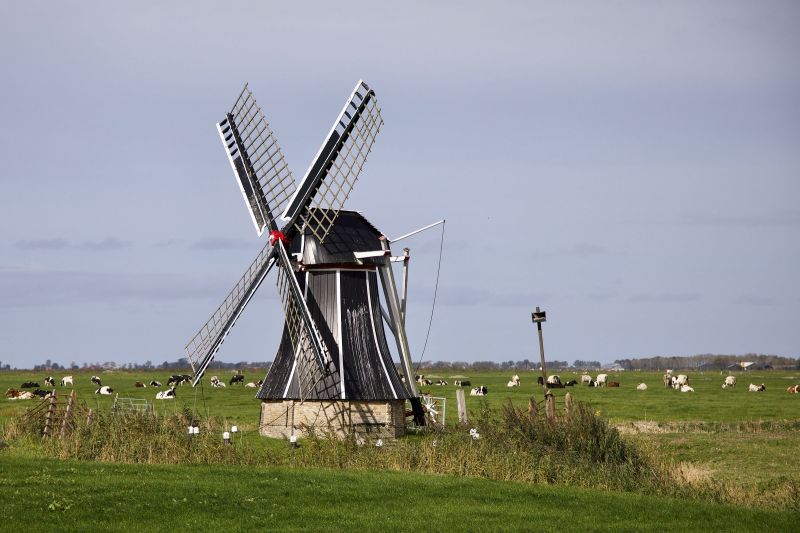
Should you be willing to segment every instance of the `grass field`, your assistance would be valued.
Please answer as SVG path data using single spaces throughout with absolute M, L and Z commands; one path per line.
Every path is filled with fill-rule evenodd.
M 4 509 L 0 530 L 15 531 L 34 520 L 58 530 L 83 531 L 286 530 L 337 531 L 444 531 L 461 530 L 484 531 L 549 531 L 555 529 L 574 531 L 796 531 L 796 514 L 789 511 L 767 511 L 712 504 L 686 502 L 669 498 L 463 478 L 390 472 L 356 472 L 307 469 L 250 469 L 230 466 L 124 465 L 18 458 L 4 459 L 0 480 L 0 508 Z
M 307 498 L 307 487 L 331 485 L 348 488 L 315 503 L 308 526 L 320 530 L 325 509 L 330 509 L 340 529 L 404 529 L 404 510 L 386 505 L 383 513 L 361 512 L 360 501 L 370 501 L 389 482 L 402 485 L 409 495 L 444 498 L 437 511 L 441 526 L 468 519 L 480 529 L 549 529 L 521 526 L 531 520 L 570 518 L 573 528 L 592 530 L 644 530 L 680 527 L 681 517 L 703 517 L 704 522 L 686 518 L 687 529 L 764 529 L 782 523 L 786 515 L 748 509 L 735 510 L 725 506 L 595 490 L 573 491 L 563 487 L 543 487 L 506 483 L 483 485 L 483 481 L 434 476 L 414 477 L 407 473 L 319 471 L 275 469 L 257 474 L 241 467 L 166 467 L 69 462 L 57 464 L 21 449 L 12 442 L 10 450 L 0 452 L 5 467 L 0 482 L 13 484 L 13 491 L 1 491 L 14 511 L 28 496 L 38 505 L 79 516 L 85 508 L 108 508 L 114 517 L 114 503 L 84 490 L 97 469 L 111 469 L 115 474 L 107 489 L 123 493 L 168 491 L 163 501 L 156 496 L 141 499 L 157 514 L 176 513 L 187 526 L 204 519 L 206 524 L 221 524 L 237 515 L 227 508 L 205 507 L 199 518 L 192 514 L 192 507 L 181 499 L 181 490 L 193 495 L 192 478 L 200 495 L 216 489 L 219 500 L 238 502 L 233 508 L 253 519 L 274 519 L 284 527 L 303 527 L 291 519 L 299 511 L 286 501 Z M 619 427 L 625 439 L 706 482 L 734 489 L 747 488 L 742 494 L 787 490 L 785 482 L 800 479 L 800 462 L 796 458 L 800 443 L 800 396 L 786 393 L 788 385 L 800 382 L 800 372 L 739 373 L 736 389 L 721 389 L 724 377 L 717 372 L 688 374 L 696 393 L 683 393 L 663 387 L 661 373 L 626 372 L 609 376 L 622 384 L 618 389 L 575 387 L 554 390 L 559 407 L 567 391 Z M 259 406 L 252 389 L 240 387 L 212 388 L 206 382 L 203 388 L 179 387 L 177 401 L 155 401 L 156 388 L 134 388 L 134 381 L 167 380 L 167 373 L 116 371 L 98 375 L 120 395 L 153 400 L 157 413 L 168 414 L 187 410 L 205 417 L 216 417 L 241 427 L 240 444 L 255 450 L 284 449 L 285 444 L 257 436 Z M 483 406 L 497 408 L 509 402 L 524 407 L 531 396 L 541 400 L 542 392 L 533 373 L 520 374 L 522 387 L 506 388 L 510 373 L 468 374 L 473 386 L 486 385 L 490 392 L 485 398 L 467 397 L 468 410 L 475 412 Z M 90 373 L 72 372 L 79 399 L 98 411 L 109 410 L 114 397 L 95 395 Z M 449 380 L 451 385 L 422 387 L 433 395 L 447 398 L 447 422 L 453 426 L 456 416 L 453 375 L 429 375 Z M 3 400 L 0 404 L 0 428 L 36 402 Z M 1 372 L 0 387 L 4 390 L 30 380 L 42 382 L 45 376 L 28 372 Z M 49 476 L 61 489 L 34 495 L 35 479 Z M 602 516 L 602 522 L 587 518 L 585 522 L 572 502 L 582 503 L 589 516 Z M 273 475 L 284 483 L 262 488 L 258 479 Z M 246 381 L 258 381 L 265 372 L 261 369 L 246 369 Z M 245 489 L 223 487 L 226 474 L 237 479 Z M 766 384 L 764 393 L 747 392 L 748 383 Z M 359 513 L 343 513 L 334 506 L 341 500 Z M 280 493 L 278 497 L 246 496 L 247 491 Z M 561 373 L 562 380 L 579 379 L 577 374 Z M 649 385 L 646 391 L 635 390 L 640 381 Z M 783 501 L 800 502 L 797 493 Z M 555 503 L 560 497 L 570 501 L 569 505 Z M 724 523 L 725 516 L 737 517 L 734 522 Z M 267 512 L 275 500 L 280 508 Z M 159 529 L 161 525 L 154 523 L 144 529 Z M 225 382 L 231 375 L 217 372 Z M 249 505 L 248 497 L 262 505 Z M 641 521 L 631 521 L 631 517 L 642 515 Z M 390 522 L 379 522 L 388 515 Z

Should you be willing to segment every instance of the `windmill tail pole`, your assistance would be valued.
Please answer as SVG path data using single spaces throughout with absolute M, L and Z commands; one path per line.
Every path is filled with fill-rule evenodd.
M 446 219 L 443 219 L 423 227 L 401 236 L 393 239 L 388 240 L 392 243 L 395 243 L 399 241 L 431 228 L 441 224 L 445 223 Z

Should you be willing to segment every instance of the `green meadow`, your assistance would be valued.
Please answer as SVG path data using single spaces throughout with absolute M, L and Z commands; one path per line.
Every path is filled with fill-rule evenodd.
M 238 425 L 235 443 L 243 458 L 225 464 L 224 448 L 210 450 L 209 457 L 221 456 L 220 464 L 206 458 L 195 464 L 133 464 L 79 459 L 38 439 L 11 435 L 19 415 L 39 401 L 1 401 L 0 424 L 7 437 L 0 450 L 2 464 L 0 504 L 11 518 L 0 529 L 23 525 L 27 509 L 71 518 L 73 526 L 65 529 L 154 530 L 228 527 L 234 530 L 260 526 L 278 529 L 308 529 L 411 530 L 421 526 L 412 519 L 422 511 L 437 518 L 425 520 L 426 529 L 549 530 L 553 520 L 579 530 L 645 531 L 678 528 L 693 530 L 789 530 L 800 506 L 800 462 L 796 459 L 800 444 L 800 395 L 788 394 L 785 388 L 800 381 L 800 372 L 737 373 L 737 387 L 723 390 L 720 372 L 688 373 L 694 393 L 683 393 L 663 387 L 661 373 L 625 372 L 608 376 L 622 385 L 618 388 L 592 388 L 580 385 L 555 390 L 557 410 L 562 411 L 566 392 L 620 432 L 623 441 L 697 487 L 697 492 L 599 488 L 578 478 L 574 484 L 560 480 L 500 481 L 516 477 L 475 468 L 438 469 L 436 464 L 408 461 L 402 456 L 415 446 L 430 451 L 432 435 L 405 437 L 406 443 L 377 456 L 344 446 L 329 448 L 313 443 L 301 443 L 304 460 L 295 463 L 286 443 L 257 435 L 259 408 L 254 389 L 241 387 L 211 388 L 207 376 L 202 387 L 178 386 L 176 400 L 155 400 L 156 388 L 134 388 L 135 381 L 166 383 L 169 373 L 116 371 L 96 374 L 120 396 L 147 399 L 164 419 L 190 416 L 215 420 L 213 435 L 205 436 L 217 445 L 223 429 Z M 453 439 L 469 428 L 457 428 L 454 379 L 469 379 L 472 386 L 487 386 L 487 397 L 466 397 L 471 423 L 511 405 L 526 411 L 530 399 L 543 400 L 543 389 L 536 384 L 537 373 L 520 373 L 521 387 L 506 387 L 512 373 L 489 372 L 465 375 L 431 374 L 427 378 L 448 380 L 448 386 L 422 386 L 421 390 L 446 400 L 446 424 Z M 95 395 L 90 372 L 73 372 L 78 400 L 99 413 L 109 413 L 115 397 Z M 26 380 L 42 383 L 45 376 L 28 372 L 4 372 L 0 374 L 0 389 L 17 388 Z M 316 461 L 311 458 L 317 445 L 320 453 L 340 454 L 337 460 Z M 244 369 L 245 381 L 259 381 L 264 369 Z M 465 451 L 465 463 L 484 456 L 456 446 L 452 449 Z M 747 392 L 748 383 L 765 384 L 765 392 Z M 562 380 L 580 379 L 580 374 L 560 373 Z M 613 475 L 615 467 L 606 465 L 603 475 Z M 647 383 L 647 391 L 635 390 L 638 383 Z M 216 372 L 225 383 L 232 374 Z M 72 390 L 56 385 L 60 395 Z M 184 461 L 157 459 L 156 463 Z

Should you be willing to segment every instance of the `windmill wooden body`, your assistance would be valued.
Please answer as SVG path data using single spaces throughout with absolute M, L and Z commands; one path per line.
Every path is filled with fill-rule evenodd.
M 217 128 L 259 237 L 268 231 L 267 243 L 225 300 L 185 348 L 194 373 L 193 385 L 197 385 L 239 316 L 272 268 L 278 268 L 277 284 L 286 319 L 275 359 L 256 396 L 262 402 L 260 432 L 267 436 L 295 436 L 310 428 L 339 435 L 354 433 L 388 437 L 404 434 L 406 401 L 410 399 L 418 423 L 424 423 L 414 379 L 405 328 L 405 301 L 399 298 L 391 264 L 392 258 L 389 240 L 359 213 L 342 209 L 363 166 L 383 122 L 373 90 L 359 80 L 301 182 L 296 186 L 274 135 L 247 85 Z M 393 335 L 406 379 L 402 380 L 392 359 L 384 322 Z

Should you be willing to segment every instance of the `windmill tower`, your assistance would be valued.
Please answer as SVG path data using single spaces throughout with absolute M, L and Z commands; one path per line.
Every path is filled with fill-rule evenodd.
M 300 183 L 296 186 L 274 135 L 247 85 L 217 128 L 258 235 L 268 232 L 268 241 L 217 310 L 186 346 L 196 386 L 240 315 L 271 269 L 277 268 L 277 286 L 286 319 L 275 359 L 255 397 L 261 400 L 261 435 L 278 437 L 300 435 L 306 427 L 337 434 L 366 433 L 383 437 L 399 436 L 405 432 L 405 403 L 410 400 L 418 423 L 423 423 L 405 329 L 405 296 L 400 300 L 390 261 L 408 257 L 392 258 L 389 240 L 359 213 L 342 209 L 360 173 L 383 122 L 373 89 L 359 80 Z M 391 358 L 384 322 L 394 336 L 406 382 L 402 381 Z

